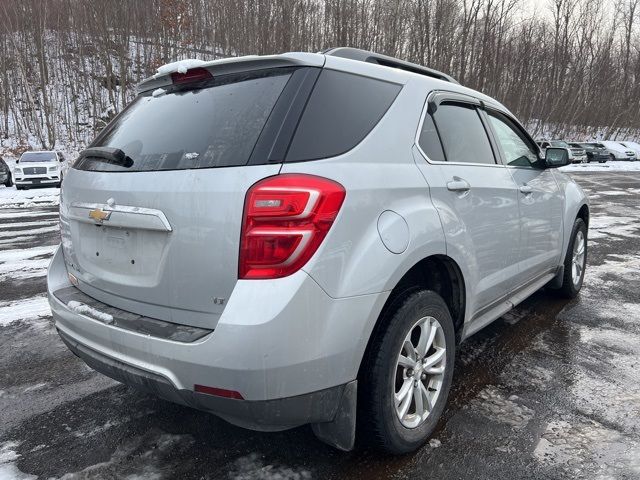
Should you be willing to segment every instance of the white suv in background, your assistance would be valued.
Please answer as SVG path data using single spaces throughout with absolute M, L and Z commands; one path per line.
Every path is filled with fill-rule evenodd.
M 17 190 L 38 186 L 53 186 L 60 187 L 63 179 L 65 158 L 61 152 L 55 151 L 31 151 L 23 153 L 16 163 L 14 170 L 14 183 Z
M 634 161 L 638 159 L 636 152 L 632 149 L 619 142 L 613 141 L 600 141 L 599 143 L 603 144 L 607 149 L 609 153 L 611 160 L 623 160 Z
M 633 150 L 636 155 L 636 160 L 640 158 L 640 146 L 637 142 L 629 141 L 621 141 L 620 144 L 630 150 Z
M 569 157 L 569 161 L 572 163 L 584 163 L 588 162 L 588 158 L 585 149 L 580 147 L 573 147 L 566 142 L 562 140 L 553 140 L 547 141 L 543 140 L 538 142 L 539 145 L 544 152 L 548 147 L 563 148 L 567 150 Z
M 548 148 L 544 157 L 526 130 L 503 105 L 437 71 L 359 49 L 338 48 L 320 54 L 298 53 L 229 59 L 158 74 L 139 85 L 137 98 L 104 129 L 67 172 L 60 202 L 62 247 L 56 252 L 48 273 L 48 294 L 56 327 L 65 344 L 91 367 L 114 378 L 173 401 L 213 413 L 239 426 L 272 432 L 311 423 L 316 436 L 342 450 L 353 448 L 357 422 L 360 437 L 391 453 L 404 453 L 420 447 L 434 430 L 447 402 L 458 344 L 546 285 L 567 297 L 576 297 L 582 285 L 587 255 L 588 200 L 578 184 L 555 168 L 569 163 L 566 149 Z

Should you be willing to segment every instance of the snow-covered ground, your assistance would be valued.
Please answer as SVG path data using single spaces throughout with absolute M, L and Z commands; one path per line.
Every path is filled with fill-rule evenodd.
M 596 163 L 572 164 L 564 167 L 560 167 L 560 170 L 566 172 L 586 172 L 591 171 L 602 172 L 613 171 L 617 172 L 632 171 L 640 171 L 640 161 L 636 161 L 632 162 L 628 161 L 609 161 L 605 163 Z
M 15 187 L 0 187 L 0 209 L 27 208 L 35 207 L 54 206 L 59 205 L 59 195 L 60 189 L 56 188 L 38 188 L 26 190 L 16 190 Z

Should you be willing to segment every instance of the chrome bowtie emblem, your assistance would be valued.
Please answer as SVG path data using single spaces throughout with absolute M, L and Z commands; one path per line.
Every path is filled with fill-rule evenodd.
M 102 223 L 106 220 L 108 220 L 111 214 L 111 212 L 109 211 L 105 211 L 101 209 L 94 209 L 89 212 L 89 218 L 93 219 L 94 220 L 98 223 Z

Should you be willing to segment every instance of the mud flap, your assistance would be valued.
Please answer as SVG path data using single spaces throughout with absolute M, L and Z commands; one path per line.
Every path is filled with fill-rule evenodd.
M 316 423 L 311 425 L 314 433 L 318 439 L 342 451 L 349 451 L 354 449 L 356 429 L 357 391 L 357 379 L 346 385 L 336 414 L 332 422 Z
M 556 290 L 562 288 L 563 283 L 564 271 L 564 265 L 561 265 L 558 269 L 557 273 L 554 277 L 547 285 L 550 289 Z

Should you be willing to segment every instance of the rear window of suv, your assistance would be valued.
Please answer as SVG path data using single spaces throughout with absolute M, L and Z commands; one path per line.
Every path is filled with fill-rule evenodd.
M 246 165 L 258 138 L 275 104 L 292 74 L 292 69 L 275 69 L 216 77 L 196 88 L 169 88 L 165 91 L 147 92 L 137 97 L 107 128 L 91 146 L 116 148 L 122 150 L 131 160 L 131 165 L 126 167 L 89 157 L 81 159 L 74 167 L 83 170 L 112 171 L 146 171 L 190 169 Z

